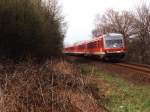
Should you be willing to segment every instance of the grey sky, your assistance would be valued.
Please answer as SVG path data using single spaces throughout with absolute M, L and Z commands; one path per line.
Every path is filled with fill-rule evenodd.
M 102 14 L 108 9 L 112 8 L 119 11 L 124 10 L 133 10 L 138 4 L 142 4 L 143 2 L 143 0 L 59 0 L 63 7 L 63 12 L 66 18 L 65 18 L 68 24 L 68 29 L 67 34 L 65 40 L 65 44 L 72 44 L 72 43 L 80 41 L 89 39 L 91 36 L 91 31 L 94 27 L 94 20 L 96 15 L 99 14 L 101 15 Z

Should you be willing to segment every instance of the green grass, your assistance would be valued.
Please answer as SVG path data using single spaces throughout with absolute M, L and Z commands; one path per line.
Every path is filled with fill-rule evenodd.
M 111 75 L 102 71 L 99 69 L 90 65 L 82 66 L 81 64 L 80 68 L 82 73 L 87 75 L 91 73 L 103 80 L 105 83 L 104 85 L 100 85 L 100 89 L 107 88 L 107 92 L 106 97 L 110 100 L 104 103 L 103 102 L 103 106 L 112 112 L 150 112 L 150 85 L 138 84 L 133 83 L 130 81 L 124 80 L 124 79 L 120 77 L 116 77 L 119 75 Z M 107 86 L 105 88 L 105 84 L 109 86 Z M 126 75 L 128 75 L 127 73 Z

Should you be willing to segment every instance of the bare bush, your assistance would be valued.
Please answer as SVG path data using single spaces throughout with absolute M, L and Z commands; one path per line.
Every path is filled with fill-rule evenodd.
M 140 43 L 135 47 L 137 48 L 139 53 L 140 53 L 141 58 L 141 62 L 144 63 L 150 63 L 150 9 L 149 5 L 143 4 L 142 5 L 142 6 L 137 7 L 136 12 L 133 14 L 135 14 L 134 16 L 136 17 L 133 27 L 137 34 L 137 41 Z
M 93 111 L 101 112 L 101 107 L 98 107 L 97 102 L 96 104 L 95 96 L 92 96 L 99 92 L 94 86 L 90 86 L 91 84 L 87 82 L 79 71 L 77 71 L 77 70 L 73 64 L 70 64 L 63 61 L 57 61 L 48 61 L 44 64 L 43 65 L 33 64 L 32 62 L 28 62 L 17 64 L 12 64 L 4 65 L 4 69 L 0 71 L 1 94 L 0 99 L 0 111 L 5 112 L 49 112 L 47 111 L 54 112 L 82 112 L 84 111 L 89 112 Z M 88 106 L 89 108 L 86 107 Z

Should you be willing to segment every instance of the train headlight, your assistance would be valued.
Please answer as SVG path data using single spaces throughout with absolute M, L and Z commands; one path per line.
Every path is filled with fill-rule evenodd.
M 116 48 L 118 46 L 115 44 L 113 44 L 113 48 Z

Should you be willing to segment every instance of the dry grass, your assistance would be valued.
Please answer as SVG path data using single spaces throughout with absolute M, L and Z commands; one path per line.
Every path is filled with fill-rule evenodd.
M 103 112 L 101 108 L 98 106 L 96 101 L 93 96 L 92 91 L 95 90 L 82 75 L 76 68 L 73 64 L 70 64 L 62 60 L 57 60 L 53 61 L 49 60 L 45 62 L 47 63 L 41 64 L 35 64 L 31 62 L 26 62 L 18 64 L 8 64 L 2 65 L 1 69 L 0 70 L 0 105 L 0 112 Z M 97 89 L 96 92 L 100 92 Z

